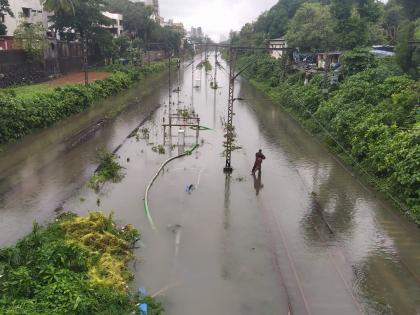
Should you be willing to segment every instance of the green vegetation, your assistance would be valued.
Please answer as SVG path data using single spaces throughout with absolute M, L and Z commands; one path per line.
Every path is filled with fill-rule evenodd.
M 23 314 L 27 315 L 48 314 L 105 314 L 139 314 L 136 305 L 139 301 L 139 297 L 130 293 L 128 286 L 133 277 L 127 266 L 133 258 L 133 244 L 140 237 L 138 232 L 131 224 L 121 228 L 117 227 L 111 215 L 107 217 L 98 212 L 94 212 L 85 217 L 79 217 L 70 213 L 62 214 L 52 223 L 43 228 L 35 223 L 32 232 L 13 247 L 0 249 L 0 313 L 7 315 Z M 154 315 L 163 314 L 161 304 L 149 297 L 144 297 L 141 301 L 149 303 L 150 313 Z
M 46 30 L 41 23 L 35 23 L 22 22 L 18 26 L 14 32 L 14 37 L 16 44 L 22 48 L 25 51 L 29 61 L 41 61 L 44 55 L 44 51 L 48 46 L 48 42 L 45 36 Z
M 8 0 L 0 0 L 0 16 L 4 16 L 9 15 L 10 17 L 14 17 L 14 15 L 11 9 L 10 10 L 10 5 Z M 0 19 L 0 35 L 6 35 L 7 33 L 7 28 L 5 24 Z
M 331 75 L 318 74 L 305 86 L 302 74 L 289 75 L 284 80 L 278 77 L 282 70 L 282 62 L 263 55 L 248 69 L 247 74 L 252 83 L 292 112 L 308 129 L 324 138 L 327 144 L 346 161 L 368 176 L 379 189 L 393 196 L 400 207 L 420 224 L 420 132 L 420 116 L 419 111 L 420 83 L 403 74 L 391 60 L 378 60 L 366 55 L 361 49 L 347 53 L 343 59 L 346 77 L 336 88 L 330 85 Z M 251 57 L 243 57 L 241 63 L 246 64 Z
M 413 43 L 420 40 L 420 8 L 416 0 L 389 0 L 386 4 L 373 0 L 279 0 L 275 6 L 260 16 L 256 22 L 246 24 L 239 33 L 231 33 L 231 42 L 235 45 L 265 45 L 267 39 L 285 36 L 291 48 L 298 48 L 302 52 L 315 52 L 339 49 L 345 52 L 339 62 L 343 65 L 340 69 L 330 73 L 292 69 L 290 55 L 276 60 L 265 54 L 258 55 L 247 53 L 241 54 L 239 64 L 244 65 L 252 62 L 245 74 L 253 84 L 281 104 L 299 120 L 308 130 L 324 139 L 331 149 L 347 162 L 358 170 L 380 190 L 384 192 L 408 215 L 420 224 L 420 81 L 420 46 Z M 397 44 L 395 58 L 378 59 L 370 53 L 370 44 Z M 308 84 L 304 85 L 305 77 L 310 79 Z
M 404 71 L 408 73 L 413 77 L 420 78 L 420 44 L 413 45 L 409 42 L 414 41 L 420 42 L 420 18 L 415 21 L 408 21 L 403 24 L 398 34 L 396 52 L 397 50 L 397 61 L 399 65 Z
M 334 21 L 328 7 L 319 3 L 305 3 L 297 10 L 296 14 L 290 23 L 287 33 L 288 44 L 292 47 L 299 47 L 300 50 L 307 51 L 314 51 L 322 49 L 334 49 L 337 41 L 337 37 L 334 31 Z
M 223 123 L 224 127 L 224 136 L 225 140 L 223 142 L 223 147 L 224 149 L 222 153 L 222 156 L 225 157 L 226 155 L 227 150 L 228 146 L 228 138 L 232 139 L 231 140 L 231 148 L 230 148 L 232 152 L 238 150 L 242 149 L 242 147 L 237 144 L 237 134 L 234 126 L 230 126 L 230 127 L 225 123 Z
M 165 154 L 166 150 L 165 152 L 165 149 L 163 145 L 157 145 L 152 147 L 152 151 L 159 154 Z
M 121 13 L 124 17 L 124 30 L 128 32 L 134 40 L 137 40 L 142 48 L 147 49 L 150 43 L 161 43 L 163 44 L 151 46 L 151 48 L 168 49 L 178 52 L 181 45 L 182 34 L 178 31 L 174 30 L 169 27 L 163 27 L 158 23 L 154 21 L 151 17 L 154 13 L 153 7 L 145 5 L 144 2 L 124 0 L 106 0 L 106 6 L 110 12 Z
M 34 88 L 33 95 L 30 87 L 23 96 L 9 89 L 0 92 L 0 145 L 17 140 L 30 133 L 38 129 L 45 128 L 64 118 L 83 111 L 90 107 L 96 101 L 115 94 L 127 88 L 135 82 L 143 79 L 147 76 L 165 69 L 165 63 L 161 62 L 141 67 L 114 65 L 107 69 L 113 73 L 108 78 L 92 83 L 87 86 L 81 85 L 69 85 L 55 88 L 49 91 L 37 92 Z
M 143 139 L 149 139 L 150 135 L 150 132 L 148 128 L 145 127 L 140 130 L 142 135 Z
M 212 70 L 212 66 L 208 60 L 207 60 L 200 62 L 197 66 L 196 68 L 198 69 L 202 69 L 204 66 L 205 71 L 208 72 Z
M 420 7 L 417 0 L 389 0 L 386 4 L 380 1 L 372 0 L 279 0 L 277 4 L 261 15 L 255 22 L 245 24 L 240 32 L 231 32 L 230 39 L 232 44 L 240 46 L 265 46 L 270 39 L 283 37 L 287 39 L 289 48 L 298 49 L 302 52 L 315 52 L 333 50 L 349 50 L 381 44 L 397 45 L 397 61 L 400 67 L 414 78 L 418 78 L 420 74 L 420 46 L 412 43 L 420 40 Z
M 109 181 L 116 183 L 122 180 L 124 176 L 123 171 L 124 168 L 118 163 L 117 158 L 113 153 L 109 152 L 105 149 L 99 149 L 97 152 L 97 161 L 99 164 L 99 166 L 93 177 L 89 181 L 88 186 L 93 189 L 97 192 L 100 190 L 101 185 Z
M 32 85 L 26 85 L 10 88 L 3 89 L 0 93 L 8 94 L 9 95 L 14 97 L 18 97 L 21 99 L 27 99 L 28 101 L 34 97 L 34 95 L 36 96 L 51 93 L 54 89 L 56 87 L 46 84 L 34 84 Z

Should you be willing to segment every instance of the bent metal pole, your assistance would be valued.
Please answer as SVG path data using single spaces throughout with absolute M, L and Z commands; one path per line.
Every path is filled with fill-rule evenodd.
M 150 189 L 160 173 L 165 166 L 172 161 L 176 159 L 180 158 L 184 156 L 191 155 L 193 151 L 197 149 L 199 144 L 195 144 L 191 149 L 180 155 L 171 158 L 162 163 L 162 164 L 155 175 L 149 183 L 147 187 L 146 188 L 144 196 L 144 208 L 146 216 L 150 224 L 150 225 L 153 230 L 157 230 L 157 229 L 154 222 L 149 208 L 148 195 Z

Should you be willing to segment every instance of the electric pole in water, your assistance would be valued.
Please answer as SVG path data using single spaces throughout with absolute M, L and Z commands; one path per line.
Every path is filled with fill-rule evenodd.
M 168 109 L 169 115 L 171 115 L 172 97 L 172 84 L 171 71 L 172 53 L 171 51 L 170 53 L 169 58 L 168 69 L 169 67 L 168 80 L 169 81 L 168 83 L 169 101 Z
M 193 51 L 192 68 L 192 79 L 191 100 L 191 107 L 194 108 L 194 89 L 195 81 L 194 83 L 195 77 L 195 56 L 196 58 L 195 51 L 195 47 L 194 45 Z
M 88 85 L 89 82 L 88 77 L 88 44 L 87 35 L 85 32 L 82 36 L 82 44 L 83 62 L 83 66 L 85 81 L 85 85 Z
M 234 90 L 235 70 L 236 50 L 230 47 L 229 52 L 230 50 L 230 60 L 229 81 L 229 85 L 228 108 L 228 115 L 226 125 L 226 162 L 224 172 L 228 174 L 232 173 L 233 170 L 231 164 L 231 158 L 233 141 L 234 136 L 233 117 Z
M 226 133 L 225 134 L 226 142 L 225 140 L 226 157 L 226 161 L 224 169 L 223 169 L 226 174 L 231 174 L 233 170 L 231 163 L 232 159 L 232 152 L 234 143 L 235 133 L 235 129 L 233 125 L 233 105 L 236 100 L 244 100 L 240 98 L 234 98 L 234 89 L 235 79 L 241 75 L 246 69 L 257 61 L 258 56 L 256 56 L 252 59 L 236 73 L 235 71 L 238 52 L 243 51 L 279 51 L 286 52 L 291 49 L 284 47 L 277 48 L 271 47 L 243 47 L 228 45 L 210 45 L 216 47 L 216 68 L 217 66 L 217 51 L 218 47 L 225 48 L 229 49 L 229 86 L 228 107 L 228 111 L 227 120 L 225 128 Z M 207 58 L 207 52 L 208 44 L 206 41 L 205 45 L 206 56 Z M 201 43 L 201 48 L 203 45 Z M 202 59 L 202 53 L 201 56 Z
M 179 109 L 180 103 L 180 81 L 181 65 L 181 61 L 179 58 L 177 61 L 176 67 L 177 65 L 177 76 L 178 74 L 177 81 L 177 109 Z
M 215 50 L 215 68 L 214 79 L 213 88 L 216 89 L 217 89 L 217 74 L 218 58 L 218 48 L 216 45 Z

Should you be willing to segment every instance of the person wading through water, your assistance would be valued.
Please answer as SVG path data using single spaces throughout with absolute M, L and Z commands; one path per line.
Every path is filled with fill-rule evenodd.
M 256 154 L 256 158 L 252 171 L 253 176 L 257 170 L 261 173 L 261 169 L 262 161 L 266 158 L 262 152 L 261 148 Z

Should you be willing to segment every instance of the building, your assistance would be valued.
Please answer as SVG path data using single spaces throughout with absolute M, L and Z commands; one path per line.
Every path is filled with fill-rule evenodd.
M 191 26 L 191 30 L 192 31 L 188 32 L 188 36 L 191 38 L 197 39 L 199 38 L 203 38 L 204 36 L 203 32 L 201 27 L 196 27 L 198 28 L 192 27 Z
M 0 50 L 9 50 L 13 49 L 13 43 L 14 45 L 13 37 L 11 36 L 0 36 Z
M 107 29 L 113 34 L 114 38 L 120 37 L 124 29 L 123 26 L 123 15 L 116 13 L 106 12 L 102 12 L 102 14 L 112 20 L 112 24 L 108 26 L 105 26 L 103 27 Z
M 13 36 L 14 32 L 19 24 L 22 22 L 35 23 L 42 23 L 45 28 L 49 27 L 48 26 L 48 13 L 44 11 L 40 1 L 38 0 L 13 0 L 9 1 L 10 7 L 14 15 L 14 17 L 7 15 L 0 17 L 7 28 L 7 36 Z
M 197 37 L 199 38 L 203 38 L 204 36 L 204 34 L 202 30 L 202 27 L 198 27 L 197 30 Z
M 129 0 L 132 2 L 141 2 L 148 6 L 152 6 L 154 10 L 154 14 L 157 16 L 161 15 L 160 14 L 159 1 L 157 0 Z
M 282 48 L 287 48 L 287 42 L 285 38 L 284 37 L 280 37 L 282 38 L 272 39 L 269 42 L 269 48 L 273 48 L 277 49 Z M 271 56 L 276 59 L 277 59 L 281 58 L 285 53 L 286 55 L 286 51 L 280 50 L 275 50 L 271 51 Z
M 340 58 L 342 54 L 342 53 L 338 51 L 333 51 L 335 52 L 327 52 L 319 53 L 316 55 L 317 61 L 317 65 L 318 69 L 329 70 L 334 66 L 340 62 Z
M 340 62 L 340 58 L 342 54 L 342 53 L 338 51 L 333 51 L 335 52 L 330 52 L 318 53 L 317 56 L 317 68 L 325 70 L 329 70 L 334 66 Z

